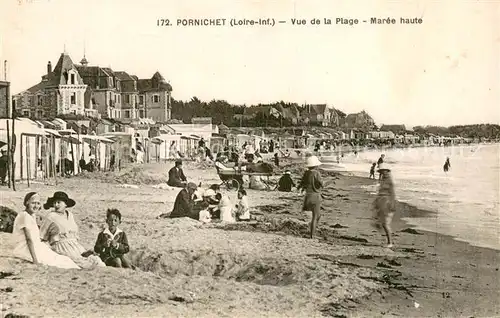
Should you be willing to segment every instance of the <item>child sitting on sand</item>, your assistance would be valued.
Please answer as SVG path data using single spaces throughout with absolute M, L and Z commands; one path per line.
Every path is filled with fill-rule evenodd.
M 237 205 L 236 206 L 236 217 L 238 221 L 249 221 L 250 219 L 250 211 L 248 202 L 247 198 L 247 194 L 245 190 L 241 188 L 238 192 L 238 197 L 239 201 Z
M 129 253 L 129 246 L 126 234 L 120 229 L 118 227 L 121 222 L 121 213 L 116 209 L 108 209 L 106 223 L 109 226 L 99 233 L 94 249 L 95 252 L 98 253 L 101 259 L 107 266 L 128 268 L 132 268 L 130 263 L 125 254 Z
M 199 213 L 199 221 L 203 223 L 210 223 L 212 218 L 212 216 L 209 210 L 209 203 L 205 201 L 204 201 L 200 204 L 201 208 L 201 209 Z
M 377 164 L 375 163 L 373 163 L 370 170 L 370 174 L 369 178 L 372 179 L 372 176 L 374 180 L 375 178 L 375 168 Z

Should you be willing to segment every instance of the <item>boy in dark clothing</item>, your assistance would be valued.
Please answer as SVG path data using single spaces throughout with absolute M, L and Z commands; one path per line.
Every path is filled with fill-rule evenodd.
M 312 218 L 310 226 L 310 239 L 314 238 L 316 231 L 316 227 L 319 222 L 320 217 L 322 196 L 321 195 L 321 189 L 323 188 L 323 184 L 320 172 L 316 169 L 322 164 L 316 156 L 312 156 L 307 158 L 306 165 L 308 169 L 305 172 L 300 183 L 299 188 L 302 191 L 306 190 L 306 193 L 302 210 L 305 211 L 312 211 Z
M 129 251 L 129 246 L 127 236 L 118 226 L 121 222 L 121 213 L 116 209 L 107 209 L 107 218 L 106 223 L 108 224 L 108 228 L 99 233 L 97 240 L 95 244 L 94 251 L 99 255 L 101 259 L 107 266 L 128 268 L 132 268 L 132 266 L 126 255 Z
M 375 163 L 373 163 L 370 170 L 370 174 L 369 178 L 372 179 L 372 176 L 374 180 L 375 178 L 375 168 L 377 164 Z
M 279 179 L 277 187 L 278 191 L 285 192 L 291 192 L 292 188 L 295 187 L 295 184 L 292 178 L 291 179 L 291 175 L 290 171 L 286 171 L 284 175 Z

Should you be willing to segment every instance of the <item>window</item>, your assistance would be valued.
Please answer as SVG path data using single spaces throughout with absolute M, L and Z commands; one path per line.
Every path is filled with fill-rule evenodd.
M 126 110 L 128 111 L 125 111 L 124 117 L 126 118 L 130 118 L 130 111 Z
M 139 103 L 140 105 L 144 104 L 144 97 L 145 96 L 141 95 L 139 97 Z
M 43 103 L 43 96 L 42 95 L 38 95 L 38 106 L 41 106 Z
M 30 112 L 26 110 L 21 113 L 23 113 L 23 117 L 30 117 Z
M 39 110 L 38 112 L 37 110 L 37 116 L 38 118 L 42 118 L 43 116 L 43 111 Z
M 142 110 L 139 110 L 139 116 L 140 118 L 144 118 L 144 110 L 140 109 Z
M 159 95 L 153 95 L 152 97 L 152 101 L 155 103 L 159 103 L 159 98 L 160 100 Z
M 130 103 L 130 95 L 125 95 L 125 103 Z
M 76 93 L 72 93 L 71 96 L 71 105 L 75 105 L 76 103 Z
M 70 77 L 72 86 L 73 85 L 75 84 L 75 74 L 71 74 Z

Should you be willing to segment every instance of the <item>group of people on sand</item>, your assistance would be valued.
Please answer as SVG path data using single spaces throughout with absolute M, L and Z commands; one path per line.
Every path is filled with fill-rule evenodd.
M 223 222 L 227 222 L 246 221 L 250 220 L 250 210 L 246 190 L 239 188 L 237 195 L 238 200 L 237 204 L 233 205 L 229 197 L 221 192 L 220 186 L 216 184 L 211 185 L 208 189 L 202 191 L 201 187 L 192 182 L 188 182 L 183 170 L 181 160 L 176 160 L 175 165 L 168 172 L 169 177 L 167 184 L 173 187 L 181 188 L 176 197 L 172 211 L 168 213 L 163 213 L 158 217 L 167 218 L 174 218 L 187 217 L 207 223 L 213 220 L 219 220 Z
M 93 250 L 86 250 L 79 241 L 79 230 L 74 215 L 69 209 L 75 206 L 76 202 L 64 192 L 58 191 L 43 204 L 44 210 L 51 210 L 42 220 L 40 226 L 37 221 L 37 214 L 42 210 L 41 197 L 37 192 L 29 192 L 24 199 L 24 211 L 18 214 L 15 219 L 12 233 L 15 241 L 14 256 L 34 263 L 63 268 L 88 269 L 108 266 L 128 268 L 134 268 L 126 256 L 129 251 L 129 245 L 126 233 L 119 228 L 121 221 L 121 213 L 116 209 L 107 209 L 106 220 L 107 225 L 97 236 L 96 242 Z

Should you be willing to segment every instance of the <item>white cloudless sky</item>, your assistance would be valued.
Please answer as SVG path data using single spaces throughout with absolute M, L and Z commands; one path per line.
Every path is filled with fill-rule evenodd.
M 373 116 L 377 123 L 416 125 L 444 125 L 486 123 L 500 123 L 500 1 L 444 1 L 298 0 L 294 1 L 200 0 L 0 0 L 0 60 L 8 60 L 8 78 L 11 82 L 13 93 L 17 93 L 39 82 L 49 60 L 55 65 L 64 48 L 76 64 L 82 59 L 84 47 L 90 65 L 98 65 L 128 72 L 147 79 L 157 70 L 173 85 L 173 98 L 187 100 L 194 96 L 202 100 L 223 99 L 231 103 L 248 105 L 282 100 L 300 103 L 327 103 L 348 113 L 364 110 Z M 225 18 L 228 25 L 230 18 L 245 19 L 271 18 L 288 21 L 274 26 L 218 27 L 189 27 L 175 26 L 176 20 L 184 18 Z M 417 25 L 373 25 L 361 22 L 372 17 L 422 18 L 424 23 Z M 335 25 L 337 17 L 360 19 L 359 25 Z M 312 18 L 332 19 L 333 25 L 309 25 Z M 175 25 L 168 27 L 157 27 L 157 19 L 169 19 Z M 291 18 L 307 19 L 307 26 L 291 25 Z

